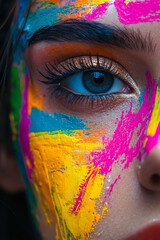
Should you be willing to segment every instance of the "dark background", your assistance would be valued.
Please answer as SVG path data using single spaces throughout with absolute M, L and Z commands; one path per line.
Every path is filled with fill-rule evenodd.
M 9 113 L 10 109 L 9 102 L 9 84 L 5 86 L 5 90 L 3 96 L 4 97 L 0 96 L 0 240 L 39 240 L 40 238 L 33 227 L 31 214 L 30 214 L 25 192 L 25 187 L 19 171 L 12 146 L 11 133 L 9 121 Z M 13 16 L 14 11 L 9 16 L 9 14 L 15 3 L 15 0 L 0 0 L 0 79 L 1 81 L 4 71 L 4 64 L 2 64 L 2 58 L 4 54 L 6 46 L 6 42 L 8 41 L 10 27 Z M 7 17 L 9 19 L 6 21 Z

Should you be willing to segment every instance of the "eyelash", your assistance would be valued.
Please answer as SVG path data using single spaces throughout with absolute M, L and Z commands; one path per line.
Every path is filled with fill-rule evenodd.
M 111 93 L 103 95 L 79 95 L 72 92 L 62 87 L 61 86 L 61 82 L 74 75 L 80 72 L 88 70 L 88 71 L 93 70 L 97 71 L 102 70 L 114 75 L 114 76 L 118 78 L 122 81 L 125 82 L 123 79 L 127 78 L 121 70 L 120 65 L 107 58 L 98 56 L 94 56 L 88 55 L 90 56 L 81 56 L 69 59 L 63 62 L 55 61 L 52 65 L 51 63 L 45 64 L 45 68 L 46 74 L 39 72 L 40 74 L 45 79 L 40 82 L 51 86 L 47 89 L 51 90 L 51 95 L 55 97 L 56 99 L 61 100 L 63 99 L 68 106 L 75 104 L 83 105 L 87 105 L 91 108 L 97 107 L 97 108 L 105 106 L 108 101 L 115 99 L 115 93 Z
M 84 57 L 84 56 L 68 59 L 69 60 L 64 63 L 56 62 L 56 60 L 54 64 L 48 63 L 50 64 L 45 64 L 46 71 L 48 75 L 44 75 L 41 71 L 40 73 L 43 77 L 49 81 L 50 82 L 42 81 L 42 82 L 46 84 L 58 84 L 65 79 L 66 79 L 69 77 L 70 77 L 76 73 L 87 70 L 101 70 L 106 71 L 120 78 L 120 76 L 117 68 L 115 68 L 115 66 L 112 61 L 110 61 L 107 67 L 104 67 L 106 64 L 104 60 L 101 66 L 100 63 L 100 58 L 97 54 L 97 56 L 90 56 L 92 55 Z M 93 57 L 97 59 L 97 65 L 94 65 L 93 62 Z M 78 68 L 75 64 L 77 59 L 81 68 Z M 62 67 L 66 72 L 63 71 L 58 68 L 58 67 Z M 54 70 L 55 72 L 55 73 L 53 72 Z M 52 67 L 52 71 L 51 69 Z

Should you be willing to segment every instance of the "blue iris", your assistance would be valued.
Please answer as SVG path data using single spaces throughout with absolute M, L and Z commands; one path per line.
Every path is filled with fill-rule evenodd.
M 83 73 L 82 80 L 85 87 L 89 92 L 97 94 L 104 93 L 105 93 L 110 90 L 113 85 L 114 81 L 114 76 L 111 74 L 107 72 L 97 71 L 88 71 Z

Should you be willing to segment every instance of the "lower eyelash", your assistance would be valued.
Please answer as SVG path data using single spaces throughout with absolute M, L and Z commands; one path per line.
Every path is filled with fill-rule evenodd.
M 101 107 L 101 108 L 105 107 L 108 101 L 115 98 L 114 94 L 100 95 L 79 95 L 69 91 L 68 90 L 63 88 L 59 86 L 56 86 L 48 88 L 53 90 L 52 91 L 51 95 L 57 99 L 60 100 L 62 99 L 65 103 L 65 104 L 71 106 L 69 105 L 74 105 L 78 104 L 79 106 L 82 105 L 83 105 L 88 108 L 92 109 L 95 107 Z

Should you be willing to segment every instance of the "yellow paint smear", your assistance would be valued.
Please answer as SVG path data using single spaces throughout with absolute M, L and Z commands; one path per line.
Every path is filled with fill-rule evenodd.
M 158 126 L 160 119 L 160 89 L 158 85 L 157 89 L 155 101 L 154 107 L 152 115 L 149 126 L 147 131 L 147 135 L 150 136 L 154 136 L 156 132 L 156 130 Z
M 34 166 L 33 177 L 36 190 L 40 199 L 41 205 L 47 220 L 50 224 L 56 217 L 57 221 L 56 233 L 60 232 L 60 236 L 57 235 L 56 239 L 72 239 L 72 237 L 80 239 L 88 239 L 90 232 L 93 231 L 95 226 L 102 216 L 107 213 L 107 208 L 105 205 L 103 210 L 98 206 L 102 191 L 104 179 L 104 176 L 99 175 L 99 169 L 94 167 L 92 163 L 89 162 L 89 153 L 96 149 L 102 148 L 102 144 L 99 141 L 93 140 L 88 141 L 88 136 L 82 135 L 69 136 L 59 132 L 54 132 L 54 134 L 42 133 L 30 133 L 30 146 L 34 160 Z M 77 200 L 81 193 L 81 189 L 86 183 L 86 185 L 81 204 L 79 204 L 79 210 L 73 211 Z

